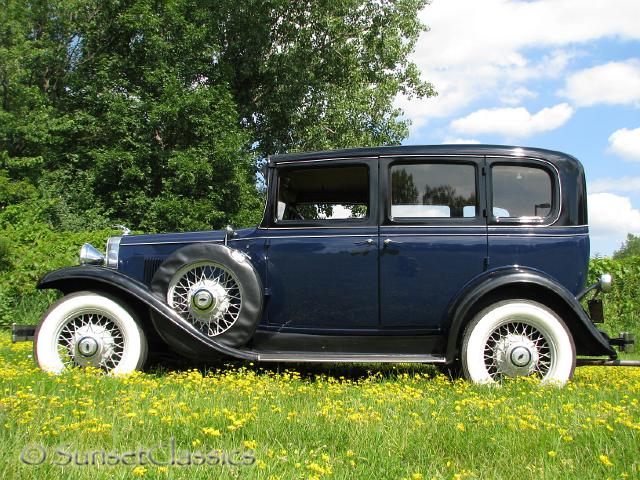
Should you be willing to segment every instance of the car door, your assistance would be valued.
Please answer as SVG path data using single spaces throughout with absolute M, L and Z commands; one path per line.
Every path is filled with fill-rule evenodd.
M 409 329 L 437 333 L 442 329 L 448 304 L 467 282 L 483 272 L 487 248 L 487 229 L 485 215 L 485 197 L 482 156 L 430 157 L 397 156 L 380 158 L 380 321 L 383 329 Z
M 267 251 L 267 284 L 269 295 L 267 304 L 268 328 L 285 331 L 329 333 L 343 331 L 376 330 L 379 322 L 378 307 L 378 171 L 376 158 L 357 158 L 346 160 L 308 160 L 277 164 L 271 178 Z

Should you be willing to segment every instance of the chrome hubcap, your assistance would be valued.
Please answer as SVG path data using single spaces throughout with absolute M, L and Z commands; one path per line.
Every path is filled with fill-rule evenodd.
M 490 376 L 495 380 L 499 380 L 504 377 L 526 376 L 535 374 L 544 377 L 550 370 L 552 363 L 552 352 L 549 342 L 539 330 L 528 324 L 517 322 L 510 322 L 496 328 L 489 337 L 485 345 L 484 355 L 485 365 Z
M 211 322 L 227 313 L 230 305 L 230 300 L 228 296 L 227 291 L 221 284 L 209 279 L 206 279 L 192 286 L 189 290 L 187 295 L 190 314 L 201 321 L 207 323 Z
M 99 348 L 99 344 L 94 338 L 90 337 L 83 337 L 77 342 L 76 347 L 80 355 L 87 357 L 92 357 L 98 352 Z
M 62 328 L 58 337 L 58 351 L 61 359 L 66 367 L 72 366 L 95 367 L 109 371 L 116 367 L 122 358 L 124 351 L 124 340 L 122 332 L 115 322 L 104 315 L 96 313 L 86 313 L 70 317 Z
M 175 274 L 169 286 L 167 297 L 167 302 L 184 318 L 201 331 L 209 336 L 216 336 L 229 329 L 236 321 L 239 315 L 242 304 L 242 295 L 239 284 L 233 273 L 224 266 L 210 262 L 200 262 L 194 264 L 186 265 Z

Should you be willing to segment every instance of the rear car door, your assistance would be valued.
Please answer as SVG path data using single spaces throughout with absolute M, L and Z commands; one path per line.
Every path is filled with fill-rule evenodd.
M 380 158 L 380 315 L 381 327 L 386 330 L 412 330 L 427 334 L 440 332 L 449 303 L 467 282 L 484 271 L 487 252 L 487 229 L 485 216 L 485 191 L 482 176 L 483 156 L 433 157 L 394 156 Z

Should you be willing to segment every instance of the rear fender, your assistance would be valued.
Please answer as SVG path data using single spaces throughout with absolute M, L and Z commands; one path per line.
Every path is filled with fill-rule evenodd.
M 463 291 L 450 305 L 447 316 L 449 320 L 448 337 L 446 356 L 448 363 L 452 362 L 459 354 L 460 339 L 466 325 L 480 309 L 495 301 L 507 299 L 509 295 L 501 296 L 501 292 L 514 291 L 526 298 L 537 300 L 551 307 L 559 307 L 565 315 L 561 315 L 574 338 L 578 355 L 597 356 L 606 355 L 615 358 L 617 354 L 609 344 L 607 340 L 595 326 L 580 303 L 570 291 L 553 279 L 535 270 L 524 267 L 509 267 L 488 272 L 471 283 Z

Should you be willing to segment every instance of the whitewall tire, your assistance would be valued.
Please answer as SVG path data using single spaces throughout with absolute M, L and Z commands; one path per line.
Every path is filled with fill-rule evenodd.
M 45 371 L 59 373 L 71 366 L 95 367 L 114 374 L 130 373 L 141 368 L 146 360 L 148 350 L 146 337 L 134 313 L 116 298 L 108 295 L 85 291 L 75 293 L 65 296 L 52 305 L 44 315 L 35 333 L 34 340 L 34 351 L 38 365 Z
M 471 320 L 464 333 L 461 352 L 463 372 L 466 378 L 475 383 L 496 383 L 507 377 L 538 376 L 543 384 L 563 385 L 572 378 L 576 361 L 575 346 L 571 335 L 565 324 L 557 314 L 547 307 L 534 301 L 521 299 L 498 302 L 481 311 Z

